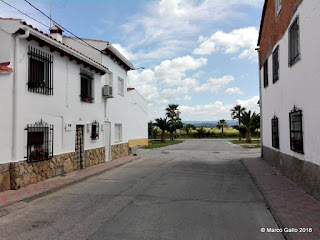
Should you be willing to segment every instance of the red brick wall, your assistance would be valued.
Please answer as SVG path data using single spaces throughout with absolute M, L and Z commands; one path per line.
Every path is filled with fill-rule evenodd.
M 277 17 L 275 13 L 275 0 L 266 0 L 266 6 L 265 13 L 262 25 L 262 30 L 260 30 L 260 69 L 262 68 L 263 64 L 267 57 L 269 57 L 272 52 L 272 50 L 275 45 L 283 36 L 286 31 L 297 8 L 303 0 L 282 0 L 282 7 L 281 11 Z

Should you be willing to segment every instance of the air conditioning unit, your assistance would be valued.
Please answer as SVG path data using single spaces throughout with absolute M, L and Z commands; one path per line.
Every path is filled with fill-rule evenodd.
M 113 96 L 112 87 L 108 85 L 104 85 L 103 90 L 103 96 L 106 98 L 113 98 Z

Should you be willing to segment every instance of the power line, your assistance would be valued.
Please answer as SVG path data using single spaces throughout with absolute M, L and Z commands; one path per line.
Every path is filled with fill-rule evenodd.
M 71 34 L 78 39 L 83 42 L 88 46 L 100 52 L 102 51 L 98 49 L 88 43 L 82 39 L 77 36 L 73 33 L 67 29 L 65 28 L 50 17 L 48 16 L 42 11 L 36 7 L 31 3 L 27 0 L 23 0 L 26 2 L 31 6 L 38 11 L 43 15 L 49 19 L 54 23 L 60 27 L 67 32 Z M 0 0 L 0 1 L 4 1 L 2 0 Z
M 25 13 L 13 6 L 6 2 L 2 0 L 0 0 L 2 2 L 7 5 L 16 10 L 22 14 L 39 23 L 44 26 L 49 28 L 49 26 L 44 24 L 41 22 L 32 17 Z

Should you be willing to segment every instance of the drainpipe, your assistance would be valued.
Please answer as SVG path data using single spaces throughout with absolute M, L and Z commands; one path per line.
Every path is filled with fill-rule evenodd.
M 261 79 L 260 62 L 260 47 L 259 47 L 254 50 L 257 50 L 259 63 L 258 62 L 259 79 L 259 98 L 260 116 L 260 142 L 261 154 L 261 158 L 263 158 L 263 134 L 262 127 L 263 122 L 262 107 L 263 102 L 262 99 L 262 90 Z
M 15 37 L 14 58 L 14 66 L 13 87 L 13 96 L 12 103 L 13 101 L 12 121 L 12 161 L 16 161 L 17 159 L 17 138 L 18 140 L 17 131 L 18 133 L 17 129 L 18 103 L 18 93 L 17 95 L 18 89 L 18 83 L 17 85 L 18 77 L 18 68 L 19 64 L 18 60 L 19 56 L 19 40 L 21 39 L 25 39 L 29 37 L 29 30 L 27 27 L 23 27 L 25 28 L 21 28 L 26 32 L 22 35 L 19 35 Z

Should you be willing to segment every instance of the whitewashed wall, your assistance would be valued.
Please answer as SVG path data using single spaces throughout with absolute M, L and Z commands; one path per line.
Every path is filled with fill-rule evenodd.
M 128 105 L 128 113 L 127 132 L 127 136 L 129 140 L 134 139 L 147 139 L 148 137 L 148 105 L 145 99 L 134 89 L 135 90 L 128 91 L 126 97 Z
M 262 88 L 263 144 L 272 149 L 271 120 L 275 114 L 279 119 L 280 152 L 320 165 L 320 126 L 319 122 L 320 114 L 320 103 L 319 99 L 320 89 L 320 73 L 319 62 L 320 50 L 319 46 L 320 38 L 320 30 L 318 26 L 320 21 L 320 17 L 319 13 L 320 5 L 320 1 L 303 1 L 292 19 L 294 22 L 295 16 L 299 16 L 300 32 L 300 45 L 301 59 L 290 68 L 288 64 L 288 29 L 283 37 L 274 48 L 273 51 L 279 44 L 279 62 L 280 66 L 279 73 L 279 79 L 274 85 L 272 81 L 272 55 L 268 58 L 269 69 L 268 73 L 269 77 L 269 86 L 266 88 Z M 304 154 L 300 154 L 290 150 L 289 113 L 295 105 L 302 110 L 303 118 L 303 128 Z M 263 86 L 263 67 L 261 73 L 262 86 Z

